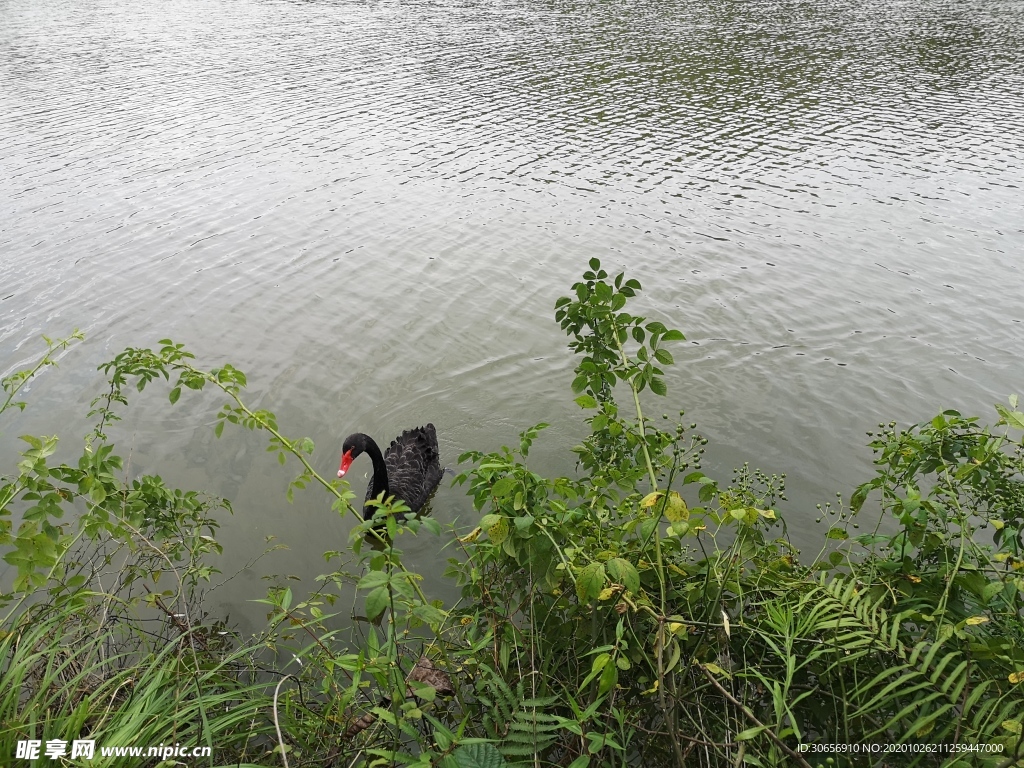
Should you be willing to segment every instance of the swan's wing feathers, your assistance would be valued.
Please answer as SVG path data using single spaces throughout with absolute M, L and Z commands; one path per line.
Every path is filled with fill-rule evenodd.
M 384 457 L 387 468 L 391 493 L 405 502 L 414 512 L 419 510 L 439 483 L 443 473 L 441 468 L 435 428 L 431 423 L 425 426 L 405 431 L 389 445 Z

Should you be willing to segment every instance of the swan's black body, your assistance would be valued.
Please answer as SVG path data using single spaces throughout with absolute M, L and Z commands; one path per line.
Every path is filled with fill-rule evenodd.
M 373 439 L 363 433 L 355 433 L 345 438 L 339 477 L 344 476 L 352 460 L 364 452 L 370 456 L 373 466 L 373 474 L 366 493 L 366 501 L 376 499 L 382 491 L 386 497 L 392 495 L 401 500 L 415 513 L 422 508 L 439 483 L 443 474 L 440 464 L 435 427 L 428 423 L 423 427 L 407 430 L 394 440 L 383 454 Z M 364 505 L 364 518 L 370 519 L 376 508 Z

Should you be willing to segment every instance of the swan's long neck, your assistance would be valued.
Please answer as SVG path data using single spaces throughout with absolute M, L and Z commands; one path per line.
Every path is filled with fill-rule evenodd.
M 380 450 L 376 443 L 368 437 L 366 445 L 366 453 L 371 457 L 373 468 L 373 475 L 371 481 L 371 498 L 377 498 L 382 491 L 387 495 L 391 493 L 388 480 L 387 468 Z

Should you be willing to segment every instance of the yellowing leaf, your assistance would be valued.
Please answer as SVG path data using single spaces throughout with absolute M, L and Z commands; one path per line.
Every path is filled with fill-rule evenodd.
M 598 596 L 598 600 L 605 601 L 611 598 L 616 594 L 618 590 L 614 587 L 607 587 L 609 588 L 602 589 Z
M 965 624 L 968 625 L 978 625 L 989 622 L 989 618 L 984 616 L 973 616 L 966 619 Z
M 476 540 L 480 535 L 482 531 L 482 528 L 478 526 L 465 536 L 459 538 L 458 541 L 463 544 L 472 542 Z
M 509 527 L 507 519 L 503 517 L 499 517 L 497 521 L 487 528 L 487 532 L 490 539 L 496 545 L 501 545 L 509 535 Z
M 668 498 L 665 502 L 664 513 L 667 519 L 671 522 L 676 522 L 688 519 L 689 515 L 689 511 L 684 501 L 677 492 L 672 491 L 668 494 Z M 654 491 L 643 498 L 640 503 L 642 508 L 650 508 L 661 502 L 665 495 L 664 491 Z
M 653 686 L 649 689 L 643 691 L 642 694 L 645 695 L 650 695 L 656 693 L 658 690 L 660 681 L 656 679 L 653 683 Z
M 748 508 L 744 507 L 737 507 L 728 510 L 728 515 L 731 519 L 741 523 L 746 521 L 748 517 Z M 756 518 L 756 510 L 755 512 L 755 520 Z
M 661 491 L 654 491 L 645 496 L 640 503 L 641 507 L 648 508 L 654 505 L 663 494 Z
M 671 633 L 674 634 L 678 634 L 686 631 L 686 625 L 682 623 L 678 622 L 669 622 L 668 626 Z
M 1022 732 L 1022 724 L 1020 720 L 1006 720 L 1001 723 L 1001 726 L 1005 729 L 1015 734 L 1020 735 Z
M 717 665 L 709 662 L 702 665 L 713 674 L 719 677 L 723 677 L 727 679 L 731 679 L 731 674 Z
M 1024 682 L 1024 670 L 1021 670 L 1010 674 L 1008 677 L 1009 682 L 1016 684 Z
M 676 491 L 671 491 L 665 507 L 665 515 L 669 521 L 673 523 L 689 519 L 689 511 L 684 501 Z

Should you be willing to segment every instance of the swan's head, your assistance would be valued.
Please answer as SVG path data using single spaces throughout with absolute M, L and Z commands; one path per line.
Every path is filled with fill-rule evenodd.
M 344 477 L 354 459 L 364 452 L 366 445 L 366 436 L 362 434 L 357 433 L 346 438 L 343 445 L 343 451 L 339 469 L 337 475 L 340 478 Z

